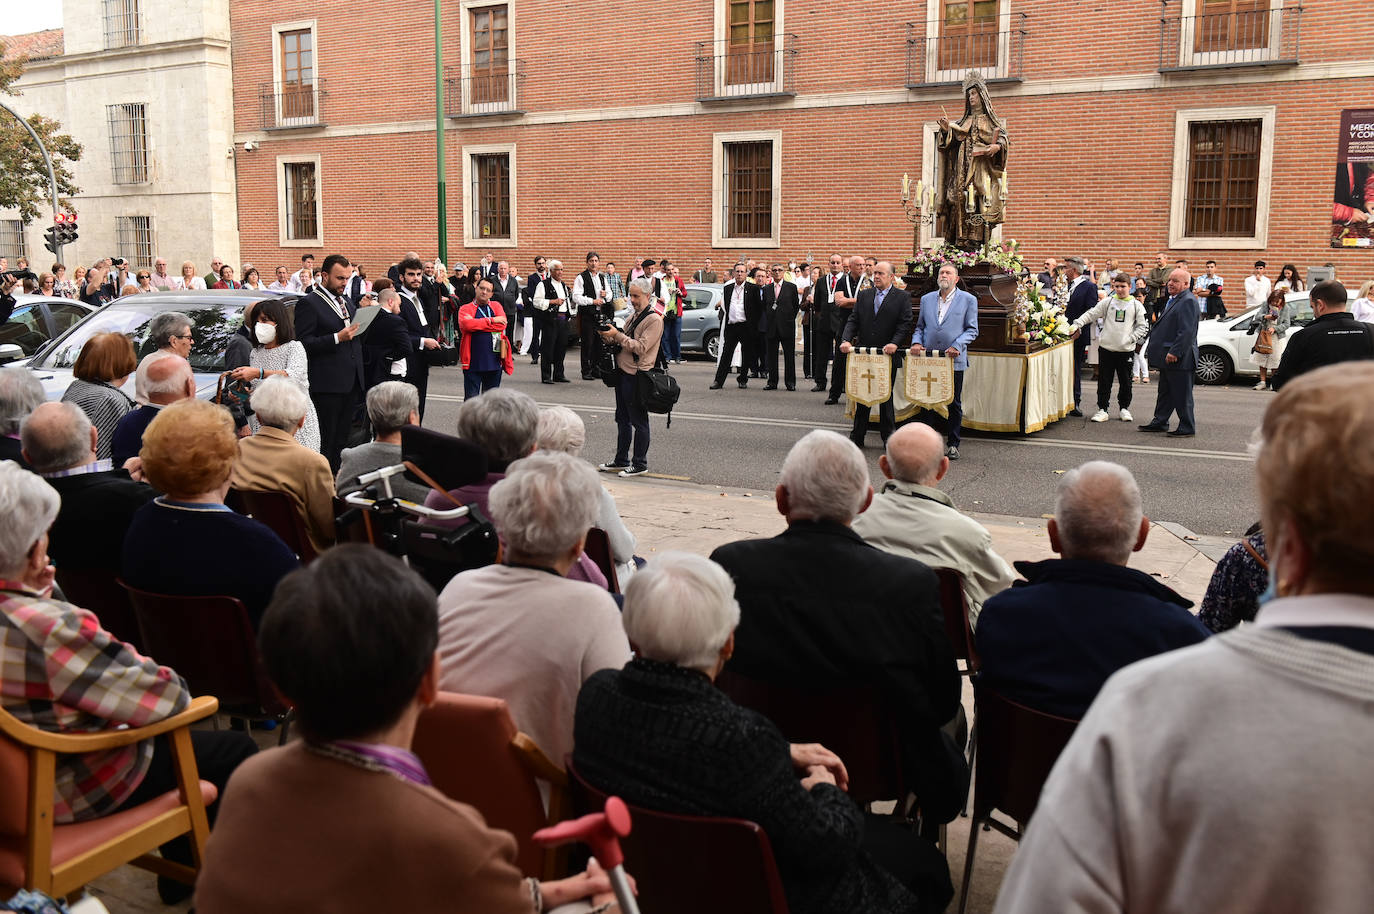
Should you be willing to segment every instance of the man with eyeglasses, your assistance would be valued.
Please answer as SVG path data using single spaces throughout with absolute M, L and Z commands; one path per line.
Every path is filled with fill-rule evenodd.
M 167 272 L 167 261 L 163 257 L 158 257 L 155 261 L 153 272 L 149 278 L 151 286 L 160 291 L 168 291 L 174 289 L 174 280 Z
M 534 319 L 533 301 L 535 289 L 550 277 L 546 267 L 546 257 L 537 255 L 533 261 L 535 269 L 529 277 L 523 296 L 525 308 L 525 315 L 522 329 L 525 342 L 521 354 L 531 355 L 531 364 L 539 364 L 542 322 Z
M 796 316 L 800 307 L 800 296 L 796 284 L 784 278 L 785 269 L 782 263 L 774 263 L 771 267 L 771 282 L 763 287 L 761 299 L 766 320 L 767 381 L 764 390 L 777 390 L 779 370 L 779 347 L 785 359 L 784 378 L 787 391 L 796 390 L 795 348 L 796 330 Z

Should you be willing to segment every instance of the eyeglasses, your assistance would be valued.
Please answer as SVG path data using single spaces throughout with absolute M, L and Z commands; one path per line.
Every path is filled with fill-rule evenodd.
M 185 334 L 176 335 L 172 338 L 187 340 L 192 340 L 193 336 L 190 332 Z

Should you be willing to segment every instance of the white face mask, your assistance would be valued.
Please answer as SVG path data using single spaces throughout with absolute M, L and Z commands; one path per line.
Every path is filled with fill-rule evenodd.
M 255 334 L 259 343 L 266 345 L 275 342 L 277 334 L 277 329 L 275 325 L 266 323 L 257 323 L 255 326 Z

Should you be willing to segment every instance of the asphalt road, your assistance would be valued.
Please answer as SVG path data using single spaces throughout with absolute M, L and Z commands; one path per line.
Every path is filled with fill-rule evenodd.
M 1225 387 L 1195 387 L 1198 437 L 1180 440 L 1143 433 L 1114 417 L 1108 423 L 1091 423 L 1084 418 L 1067 418 L 1030 437 L 965 431 L 962 455 L 942 485 L 959 507 L 978 512 L 1037 518 L 1052 511 L 1058 473 L 1091 459 L 1108 459 L 1124 464 L 1135 474 L 1143 492 L 1147 515 L 1157 521 L 1172 521 L 1203 535 L 1238 535 L 1257 518 L 1252 463 L 1246 449 L 1272 393 L 1251 391 L 1249 381 Z M 683 391 L 669 430 L 662 416 L 651 416 L 650 474 L 708 485 L 770 491 L 775 486 L 777 471 L 790 446 L 814 427 L 849 432 L 842 405 L 824 406 L 824 394 L 810 392 L 811 382 L 798 378 L 798 391 L 763 391 L 761 379 L 740 391 L 732 381 L 719 391 L 708 390 L 715 364 L 692 359 L 672 369 Z M 613 458 L 616 434 L 613 392 L 597 380 L 541 386 L 537 369 L 518 356 L 515 375 L 502 383 L 532 395 L 541 405 L 562 404 L 577 410 L 587 425 L 585 456 L 599 463 Z M 432 369 L 425 426 L 452 433 L 463 391 L 460 369 Z M 1133 411 L 1140 423 L 1152 416 L 1156 384 L 1136 387 Z M 876 485 L 882 478 L 876 463 L 882 449 L 876 430 L 869 434 L 867 451 Z M 568 352 L 569 377 L 578 378 L 577 350 Z M 1092 403 L 1096 384 L 1085 381 L 1085 398 Z

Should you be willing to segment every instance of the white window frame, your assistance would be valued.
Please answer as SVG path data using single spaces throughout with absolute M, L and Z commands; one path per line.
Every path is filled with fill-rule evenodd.
M 516 82 L 517 65 L 515 15 L 515 3 L 510 0 L 463 0 L 459 3 L 460 25 L 460 114 L 474 114 L 497 113 L 516 110 L 518 86 Z M 474 104 L 471 97 L 473 73 L 470 60 L 470 52 L 472 41 L 471 10 L 498 5 L 505 5 L 507 9 L 508 44 L 507 49 L 507 76 L 509 91 L 507 101 Z
M 320 80 L 317 19 L 306 19 L 272 24 L 272 78 L 274 105 L 274 127 L 314 126 L 321 123 L 320 96 Z M 313 117 L 283 119 L 281 107 L 283 95 L 281 33 L 308 29 L 311 34 L 312 62 L 312 73 Z
M 1187 109 L 1176 111 L 1169 230 L 1169 248 L 1174 249 L 1262 249 L 1267 247 L 1267 241 L 1275 139 L 1276 106 L 1247 106 Z M 1261 120 L 1260 164 L 1257 188 L 1255 234 L 1247 237 L 1185 237 L 1188 175 L 1189 127 L 1192 122 L 1247 120 Z
M 465 248 L 518 248 L 518 232 L 517 183 L 518 179 L 517 150 L 515 143 L 463 146 L 462 153 L 463 244 Z M 490 238 L 474 235 L 472 190 L 473 178 L 473 156 L 504 154 L 509 158 L 510 238 Z
M 1283 8 L 1283 0 L 1270 0 L 1269 16 L 1268 45 L 1263 47 L 1197 53 L 1194 49 L 1197 19 L 1199 15 L 1200 0 L 1182 0 L 1180 19 L 1178 60 L 1181 67 L 1196 67 L 1261 63 L 1278 59 L 1281 51 L 1281 33 L 1283 18 L 1279 13 Z
M 786 85 L 784 67 L 790 65 L 785 52 L 786 33 L 784 24 L 785 0 L 774 0 L 773 50 L 774 60 L 774 79 L 767 83 L 727 85 L 726 80 L 728 28 L 728 0 L 714 0 L 715 11 L 714 20 L 713 65 L 714 96 L 718 98 L 733 97 L 744 97 L 782 93 Z
M 999 0 L 997 23 L 998 33 L 997 61 L 995 66 L 947 70 L 939 69 L 938 47 L 943 34 L 942 0 L 927 0 L 927 29 L 936 33 L 927 36 L 925 70 L 927 83 L 961 82 L 969 72 L 976 71 L 986 80 L 1009 77 L 1010 57 L 1010 40 L 1012 25 L 1011 0 Z
M 936 184 L 939 156 L 938 138 L 939 126 L 934 120 L 923 124 L 922 141 L 922 162 L 920 179 L 931 192 L 931 201 L 928 209 L 922 213 L 926 216 L 937 214 L 940 206 L 940 189 Z M 945 237 L 935 234 L 937 224 L 933 221 L 920 223 L 919 241 L 922 248 L 927 249 L 939 247 L 945 244 Z M 995 243 L 1002 241 L 1004 224 L 997 224 L 993 229 L 989 239 Z
M 712 152 L 712 247 L 720 249 L 780 249 L 782 183 L 781 170 L 782 130 L 714 132 Z M 771 235 L 767 238 L 736 238 L 727 236 L 723 210 L 725 190 L 724 183 L 724 145 L 731 143 L 754 142 L 767 141 L 772 143 L 772 198 Z
M 276 164 L 277 205 L 279 228 L 279 246 L 286 248 L 320 248 L 324 247 L 323 224 L 323 210 L 324 194 L 321 158 L 320 154 L 277 155 Z M 287 205 L 287 188 L 285 167 L 289 164 L 307 164 L 313 164 L 315 168 L 316 216 L 316 237 L 312 239 L 288 239 L 288 223 L 290 216 Z

